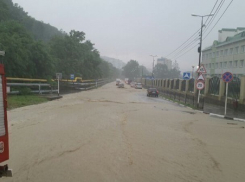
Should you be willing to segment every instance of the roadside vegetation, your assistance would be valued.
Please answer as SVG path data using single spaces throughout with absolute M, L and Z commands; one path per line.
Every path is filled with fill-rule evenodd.
M 142 64 L 141 67 L 138 62 L 135 60 L 130 60 L 123 68 L 122 74 L 127 78 L 128 78 L 132 79 L 141 77 L 152 76 L 152 72 L 149 72 L 146 67 L 145 68 Z M 154 67 L 153 74 L 155 78 L 161 78 L 165 79 L 168 78 L 170 79 L 175 78 L 179 78 L 180 76 L 180 72 L 179 67 L 177 62 L 175 61 L 171 68 L 168 68 L 167 65 L 163 64 L 156 64 Z
M 8 77 L 31 78 L 38 78 L 47 79 L 54 78 L 56 73 L 62 73 L 63 79 L 69 79 L 71 74 L 75 74 L 76 77 L 81 77 L 84 79 L 115 78 L 120 74 L 120 71 L 107 62 L 101 59 L 99 51 L 95 48 L 93 43 L 85 38 L 85 32 L 78 30 L 72 30 L 68 33 L 67 33 L 41 21 L 36 20 L 30 16 L 17 4 L 12 2 L 12 0 L 0 0 L 0 50 L 4 50 L 6 53 L 4 58 L 0 58 L 3 62 L 5 66 L 6 76 Z
M 8 110 L 14 109 L 17 108 L 26 106 L 30 105 L 39 104 L 45 102 L 49 101 L 48 100 L 47 98 L 41 97 L 38 95 L 8 95 L 7 100 L 8 106 Z

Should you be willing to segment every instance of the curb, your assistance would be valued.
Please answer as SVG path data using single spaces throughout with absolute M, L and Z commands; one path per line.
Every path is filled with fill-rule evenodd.
M 211 113 L 210 113 L 203 111 L 197 110 L 190 107 L 186 106 L 182 104 L 180 104 L 171 100 L 167 99 L 162 96 L 162 99 L 166 100 L 170 102 L 175 103 L 180 106 L 188 108 L 192 110 L 194 110 L 200 113 L 207 114 L 209 114 L 211 116 L 222 118 L 229 120 L 239 121 L 241 122 L 245 122 L 245 119 L 235 118 L 234 118 L 227 116 L 217 114 Z
M 241 122 L 245 122 L 245 119 L 235 118 L 230 117 L 222 115 L 211 113 L 208 114 L 211 116 L 222 118 L 229 120 L 240 121 Z

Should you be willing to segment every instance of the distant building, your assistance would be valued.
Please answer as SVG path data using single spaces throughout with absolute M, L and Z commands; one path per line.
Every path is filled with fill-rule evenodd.
M 101 56 L 102 59 L 110 63 L 115 67 L 119 69 L 121 69 L 126 65 L 123 61 L 113 58 L 112 58 L 105 56 Z
M 223 29 L 219 31 L 219 40 L 221 41 L 214 41 L 212 46 L 205 48 L 202 52 L 202 63 L 205 67 L 207 71 L 207 75 L 214 75 L 221 76 L 223 73 L 228 71 L 232 73 L 236 76 L 240 77 L 241 75 L 245 75 L 245 67 L 244 63 L 245 57 L 245 28 L 239 28 L 235 29 Z
M 167 65 L 167 66 L 169 70 L 172 69 L 172 60 L 165 58 L 162 57 L 157 59 L 157 64 L 163 64 Z

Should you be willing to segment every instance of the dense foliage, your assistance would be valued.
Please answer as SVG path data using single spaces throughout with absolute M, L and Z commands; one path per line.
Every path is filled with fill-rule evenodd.
M 0 50 L 5 50 L 6 54 L 4 58 L 0 58 L 4 61 L 7 76 L 12 77 L 46 78 L 54 77 L 56 72 L 61 72 L 64 78 L 69 78 L 69 74 L 75 74 L 75 76 L 83 77 L 83 79 L 118 77 L 119 71 L 110 64 L 102 60 L 100 57 L 99 51 L 95 49 L 93 44 L 85 39 L 85 33 L 81 31 L 77 31 L 73 30 L 68 34 L 48 24 L 36 20 L 28 15 L 21 7 L 9 0 L 0 0 Z
M 151 76 L 152 74 L 152 73 L 148 71 L 148 70 L 145 66 L 141 65 L 140 67 L 139 65 L 139 70 L 141 78 L 142 77 Z
M 123 68 L 123 72 L 122 72 L 125 77 L 131 79 L 132 79 L 136 78 L 140 76 L 139 63 L 135 60 L 130 60 Z
M 180 76 L 180 72 L 177 66 L 172 68 L 172 69 L 169 70 L 167 66 L 168 65 L 162 64 L 158 64 L 154 67 L 154 71 L 153 71 L 155 79 L 156 78 L 165 78 L 163 79 L 172 78 L 179 78 Z

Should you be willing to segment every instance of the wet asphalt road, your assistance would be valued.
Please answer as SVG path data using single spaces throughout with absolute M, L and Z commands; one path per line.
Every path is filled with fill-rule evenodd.
M 245 136 L 244 123 L 222 120 L 178 105 L 160 98 L 146 97 L 146 89 L 140 90 L 131 88 L 127 85 L 122 89 L 117 88 L 113 82 L 98 89 L 73 94 L 65 95 L 62 99 L 46 103 L 16 109 L 8 112 L 10 124 L 10 159 L 8 163 L 14 172 L 13 178 L 3 178 L 2 181 L 23 181 L 40 182 L 49 181 L 56 182 L 79 181 L 120 181 L 124 182 L 141 181 L 174 181 L 178 182 L 189 181 L 219 181 L 226 182 L 235 181 L 239 182 L 245 180 L 245 160 L 244 156 L 245 148 Z

